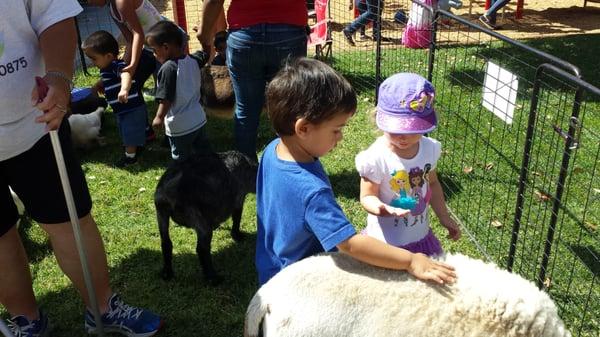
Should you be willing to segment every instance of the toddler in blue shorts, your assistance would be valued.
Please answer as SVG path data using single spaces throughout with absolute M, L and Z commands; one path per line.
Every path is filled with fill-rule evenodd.
M 130 73 L 122 71 L 127 65 L 123 60 L 118 59 L 118 44 L 115 38 L 108 32 L 102 30 L 93 33 L 83 42 L 82 47 L 86 55 L 90 58 L 94 65 L 100 69 L 101 80 L 95 87 L 102 87 L 107 100 L 116 116 L 119 131 L 125 150 L 124 155 L 114 164 L 118 167 L 125 167 L 136 163 L 140 147 L 144 147 L 146 139 L 147 109 L 140 89 L 144 84 L 137 81 Z

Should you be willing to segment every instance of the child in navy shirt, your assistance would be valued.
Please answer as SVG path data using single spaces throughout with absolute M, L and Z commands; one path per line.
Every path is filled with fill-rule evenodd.
M 118 44 L 116 40 L 109 32 L 101 30 L 93 33 L 85 39 L 82 45 L 84 52 L 96 67 L 100 68 L 101 81 L 94 87 L 103 89 L 106 98 L 116 116 L 119 130 L 125 149 L 125 153 L 116 163 L 117 168 L 131 165 L 137 162 L 138 149 L 144 146 L 146 138 L 145 132 L 147 117 L 147 110 L 140 89 L 143 84 L 135 80 L 130 73 L 122 70 L 128 65 L 122 60 L 118 59 Z
M 279 137 L 271 142 L 264 151 L 257 178 L 257 235 L 256 264 L 260 285 L 265 283 L 282 269 L 291 264 L 306 257 L 325 251 L 339 250 L 367 263 L 386 268 L 406 270 L 421 280 L 432 280 L 440 283 L 453 282 L 455 274 L 451 266 L 432 260 L 422 254 L 414 254 L 404 249 L 391 246 L 381 241 L 365 235 L 358 234 L 337 203 L 327 176 L 319 159 L 333 149 L 342 138 L 342 129 L 356 110 L 357 101 L 354 90 L 346 80 L 327 65 L 317 60 L 302 58 L 287 63 L 269 84 L 266 94 L 267 110 L 273 126 Z

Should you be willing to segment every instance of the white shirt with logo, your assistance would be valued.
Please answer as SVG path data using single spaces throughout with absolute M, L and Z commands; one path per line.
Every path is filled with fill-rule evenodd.
M 0 161 L 14 157 L 30 149 L 41 137 L 47 133 L 45 124 L 36 123 L 34 119 L 43 113 L 31 105 L 31 93 L 35 83 L 35 76 L 44 76 L 45 69 L 38 38 L 48 27 L 63 20 L 75 16 L 83 10 L 75 0 L 0 0 Z M 71 54 L 64 57 L 73 57 Z
M 429 172 L 435 168 L 441 153 L 441 143 L 434 139 L 426 137 L 421 138 L 418 152 L 413 158 L 407 159 L 399 157 L 387 146 L 386 141 L 382 135 L 368 149 L 361 152 L 355 158 L 356 167 L 360 176 L 368 179 L 379 186 L 379 199 L 386 204 L 392 204 L 393 200 L 402 201 L 412 201 L 413 208 L 408 216 L 402 217 L 387 216 L 383 217 L 368 214 L 367 221 L 366 234 L 395 246 L 403 246 L 423 239 L 429 233 L 428 207 L 431 196 L 431 188 L 429 184 Z

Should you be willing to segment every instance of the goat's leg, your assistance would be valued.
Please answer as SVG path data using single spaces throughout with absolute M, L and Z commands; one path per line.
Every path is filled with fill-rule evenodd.
M 236 207 L 232 212 L 232 220 L 231 237 L 237 242 L 241 242 L 244 238 L 242 233 L 240 230 L 240 226 L 243 207 L 243 205 L 240 207 Z
M 222 280 L 215 270 L 212 262 L 211 251 L 212 230 L 204 233 L 197 232 L 198 237 L 196 250 L 203 273 L 205 278 L 210 284 L 215 285 L 219 284 Z
M 161 246 L 163 258 L 163 268 L 161 272 L 161 277 L 166 280 L 173 278 L 174 275 L 172 265 L 172 254 L 173 248 L 169 233 L 169 226 L 170 212 L 168 211 L 166 206 L 162 205 L 156 204 L 157 220 L 160 236 L 161 242 Z
M 198 212 L 193 212 L 187 216 L 188 218 L 189 224 L 194 224 L 193 228 L 195 228 L 197 236 L 197 242 L 196 251 L 204 276 L 209 283 L 215 285 L 221 282 L 222 278 L 218 275 L 213 266 L 211 254 L 211 244 L 213 232 L 213 227 L 209 224 L 206 221 Z

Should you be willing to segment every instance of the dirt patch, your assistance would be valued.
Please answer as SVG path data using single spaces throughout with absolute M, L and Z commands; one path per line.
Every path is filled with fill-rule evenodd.
M 525 0 L 523 19 L 515 19 L 517 1 L 513 0 L 498 13 L 498 23 L 503 27 L 496 32 L 518 40 L 536 38 L 541 38 L 581 34 L 600 33 L 600 3 L 588 3 L 587 7 L 583 8 L 584 0 Z M 404 26 L 394 22 L 393 18 L 396 11 L 401 9 L 409 13 L 411 2 L 406 0 L 395 1 L 387 0 L 382 14 L 383 26 L 383 36 L 388 37 L 391 41 L 382 43 L 383 48 L 395 46 L 401 42 L 401 37 Z M 348 9 L 348 2 L 344 0 L 330 1 L 330 13 L 332 20 L 330 26 L 334 43 L 344 49 L 353 48 L 347 44 L 340 31 L 354 19 L 354 13 Z M 452 12 L 474 23 L 479 24 L 478 17 L 485 12 L 485 1 L 481 0 L 472 1 L 464 0 L 462 8 Z M 453 22 L 444 20 L 444 24 L 440 26 L 440 30 L 445 31 L 458 30 L 456 36 L 449 38 L 454 41 L 467 42 L 470 37 L 463 33 L 468 30 L 466 26 Z M 374 47 L 374 42 L 369 40 L 363 41 L 357 39 L 355 48 L 367 50 Z M 371 35 L 371 29 L 367 29 L 367 34 Z

